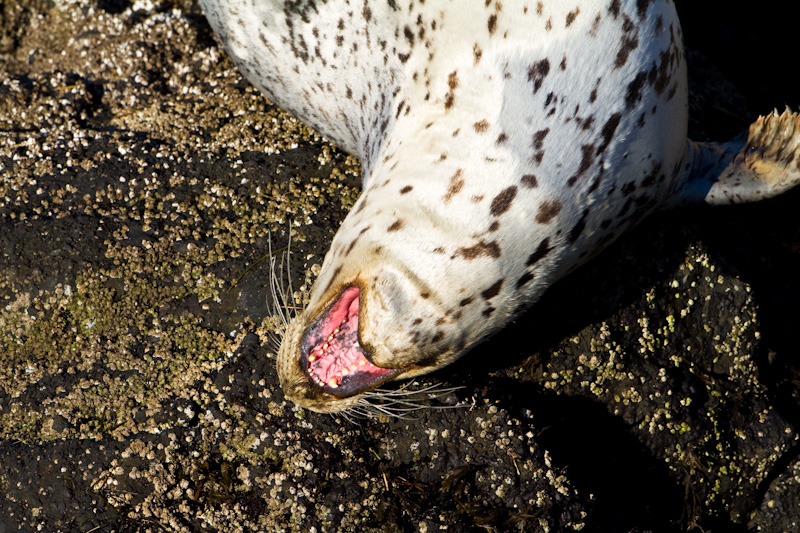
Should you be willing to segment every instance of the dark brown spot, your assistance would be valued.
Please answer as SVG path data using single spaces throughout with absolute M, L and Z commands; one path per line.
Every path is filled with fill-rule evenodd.
M 598 12 L 592 24 L 592 28 L 589 32 L 590 35 L 595 36 L 597 35 L 597 32 L 599 28 L 599 25 L 602 19 L 602 14 Z
M 587 192 L 590 193 L 594 192 L 599 186 L 601 182 L 604 171 L 603 159 L 599 165 L 599 170 Z
M 407 24 L 404 28 L 404 35 L 410 46 L 413 47 L 414 45 L 414 34 L 410 27 Z
M 580 12 L 580 10 L 577 6 L 574 11 L 569 12 L 566 17 L 566 27 L 569 27 L 574 21 Z
M 368 231 L 371 227 L 369 224 L 368 226 L 364 227 L 348 246 L 348 247 L 345 252 L 345 254 L 349 254 L 363 234 Z
M 629 198 L 617 214 L 617 217 L 621 217 L 627 213 L 630 209 L 632 205 L 632 200 L 633 199 Z
M 538 186 L 538 182 L 536 176 L 531 174 L 527 174 L 522 176 L 521 181 L 522 185 L 527 188 L 534 188 Z
M 448 189 L 443 198 L 445 202 L 449 202 L 452 198 L 462 190 L 464 184 L 463 173 L 463 169 L 459 169 L 451 176 L 449 184 Z
M 455 70 L 448 75 L 448 84 L 449 90 L 445 97 L 445 110 L 449 110 L 454 104 L 455 90 L 458 87 L 459 81 L 457 74 Z
M 548 59 L 543 59 L 531 65 L 528 70 L 528 80 L 533 83 L 534 89 L 534 95 L 540 88 L 544 79 L 548 74 L 550 70 L 550 64 Z
M 546 200 L 541 203 L 539 207 L 539 210 L 535 218 L 536 221 L 541 224 L 545 224 L 551 221 L 561 211 L 562 207 L 560 201 L 556 199 L 557 200 Z
M 533 279 L 534 279 L 535 275 L 534 274 L 530 272 L 526 272 L 523 276 L 519 278 L 516 285 L 516 289 L 518 290 L 523 286 Z
M 673 61 L 673 56 L 670 48 L 660 53 L 660 63 L 657 69 L 654 64 L 649 75 L 650 83 L 653 84 L 658 95 L 662 95 L 671 78 L 670 76 L 671 72 L 670 67 Z
M 473 260 L 479 257 L 485 256 L 495 258 L 499 258 L 501 255 L 501 251 L 499 246 L 496 241 L 486 242 L 483 240 L 472 246 L 458 248 L 452 258 L 461 257 L 467 260 Z
M 360 198 L 360 202 L 358 206 L 353 212 L 353 214 L 357 214 L 365 208 L 367 204 L 367 195 L 365 194 Z
M 602 142 L 596 151 L 598 155 L 605 151 L 612 139 L 621 119 L 620 113 L 614 113 L 606 122 L 601 132 Z
M 473 127 L 477 133 L 484 133 L 488 130 L 489 126 L 489 122 L 485 119 L 482 120 L 477 122 L 473 124 Z
M 641 183 L 641 187 L 649 187 L 656 183 L 657 176 L 661 170 L 662 165 L 663 164 L 659 162 L 658 164 L 654 164 L 652 172 L 643 179 Z M 665 175 L 661 174 L 662 175 L 658 176 L 659 181 L 663 181 Z
M 517 193 L 517 186 L 510 186 L 502 191 L 496 196 L 492 200 L 490 208 L 490 213 L 494 216 L 498 216 L 506 212 L 510 207 Z
M 499 222 L 496 220 L 494 220 L 490 226 L 488 231 L 493 232 L 498 230 L 500 226 Z
M 474 298 L 473 297 L 469 297 L 460 301 L 459 305 L 462 307 L 466 306 L 473 302 Z
M 504 279 L 500 279 L 488 288 L 481 293 L 482 297 L 486 300 L 489 300 L 496 296 L 500 291 L 504 282 Z
M 646 81 L 646 72 L 639 72 L 635 78 L 628 85 L 626 89 L 626 97 L 625 95 L 626 108 L 630 111 L 642 98 L 641 92 Z
M 615 59 L 614 66 L 615 68 L 619 68 L 625 65 L 631 52 L 637 48 L 639 44 L 638 39 L 638 35 L 634 33 L 625 33 L 621 39 L 621 46 Z
M 388 232 L 394 232 L 399 230 L 403 227 L 404 223 L 401 219 L 398 219 L 390 225 L 387 229 Z
M 541 150 L 543 146 L 543 143 L 550 130 L 549 128 L 537 131 L 533 136 L 533 140 L 532 143 L 533 147 L 537 150 Z
M 412 190 L 414 188 L 410 185 L 407 185 L 400 189 L 400 193 L 402 194 L 406 194 Z
M 496 140 L 496 144 L 499 144 L 497 145 L 504 143 L 508 138 L 508 136 L 504 133 L 500 133 L 497 138 Z
M 628 33 L 632 32 L 635 28 L 635 24 L 634 23 L 627 15 L 623 15 L 623 23 L 622 28 L 624 33 Z
M 415 326 L 420 324 L 424 321 L 420 318 L 416 318 L 411 324 Z
M 553 248 L 549 246 L 549 239 L 545 237 L 541 242 L 537 248 L 529 257 L 526 263 L 527 266 L 531 266 L 537 263 L 541 259 L 549 253 Z
M 482 56 L 482 51 L 477 42 L 474 45 L 473 50 L 474 62 L 474 66 L 476 66 L 480 63 Z
M 570 231 L 568 238 L 570 244 L 574 244 L 580 236 L 585 228 L 586 224 L 586 219 L 588 218 L 589 210 L 585 209 L 583 214 L 581 218 Z
M 637 13 L 640 19 L 642 19 L 646 16 L 646 12 L 648 7 L 652 0 L 637 0 Z
M 444 332 L 440 330 L 437 330 L 437 331 L 434 335 L 431 340 L 432 344 L 438 342 L 444 338 Z
M 630 181 L 628 182 L 622 186 L 621 190 L 624 196 L 628 196 L 636 190 L 636 186 L 634 181 Z
M 424 299 L 428 299 L 430 297 L 430 293 L 426 292 L 423 292 L 419 295 Z
M 490 35 L 491 35 L 495 32 L 496 28 L 497 20 L 497 14 L 491 14 L 487 22 L 488 30 Z
M 595 145 L 581 145 L 582 155 L 582 159 L 578 170 L 567 182 L 568 186 L 573 186 L 578 179 L 591 167 L 595 157 Z

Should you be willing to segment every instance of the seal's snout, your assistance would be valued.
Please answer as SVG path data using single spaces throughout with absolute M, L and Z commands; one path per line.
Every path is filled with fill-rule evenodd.
M 300 348 L 300 364 L 312 383 L 327 393 L 340 397 L 347 397 L 367 390 L 401 373 L 404 369 L 384 368 L 375 365 L 368 359 L 368 353 L 361 345 L 358 332 L 360 304 L 360 288 L 356 286 L 349 286 L 342 291 L 338 298 L 307 327 L 303 335 Z

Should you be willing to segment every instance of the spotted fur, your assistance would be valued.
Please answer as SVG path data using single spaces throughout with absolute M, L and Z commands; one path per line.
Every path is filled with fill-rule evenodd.
M 539 299 L 545 289 L 655 209 L 675 203 L 748 201 L 780 193 L 798 182 L 800 127 L 794 113 L 759 120 L 747 141 L 725 145 L 703 145 L 687 142 L 687 82 L 681 29 L 671 0 L 569 0 L 458 2 L 319 0 L 280 1 L 200 0 L 210 23 L 244 75 L 274 100 L 363 161 L 363 193 L 334 238 L 305 312 L 290 325 L 278 355 L 278 371 L 286 397 L 316 411 L 333 412 L 357 405 L 366 392 L 385 380 L 424 374 L 452 362 Z

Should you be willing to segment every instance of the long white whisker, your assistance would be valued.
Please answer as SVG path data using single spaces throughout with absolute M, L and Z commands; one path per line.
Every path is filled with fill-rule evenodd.
M 464 387 L 443 387 L 437 383 L 417 389 L 411 388 L 419 384 L 415 381 L 405 383 L 397 389 L 377 389 L 365 392 L 356 405 L 341 413 L 345 419 L 352 421 L 350 417 L 363 418 L 371 418 L 377 416 L 385 416 L 401 419 L 414 419 L 408 414 L 427 409 L 446 409 L 459 407 L 463 405 L 431 405 L 430 400 L 445 396 Z
M 287 305 L 291 301 L 294 305 L 294 291 L 291 273 L 291 228 L 289 228 L 289 232 L 285 258 L 285 267 L 288 290 L 288 299 L 284 299 L 284 305 Z M 297 314 L 292 312 L 291 319 Z M 296 306 L 292 305 L 291 308 L 294 310 Z M 287 313 L 289 312 L 287 308 Z
M 277 315 L 279 316 L 284 327 L 288 326 L 287 318 L 282 308 L 283 296 L 281 284 L 282 278 L 276 270 L 276 260 L 273 254 L 271 239 L 271 232 L 268 236 L 268 251 L 270 262 L 270 291 L 272 299 L 271 311 L 273 315 Z
M 271 233 L 268 239 L 268 251 L 270 262 L 270 285 L 269 289 L 272 300 L 271 314 L 279 317 L 284 330 L 288 328 L 289 323 L 302 311 L 302 305 L 298 306 L 294 301 L 294 291 L 291 273 L 291 231 L 289 231 L 289 240 L 285 249 L 273 250 L 271 240 Z M 277 252 L 281 252 L 280 257 Z

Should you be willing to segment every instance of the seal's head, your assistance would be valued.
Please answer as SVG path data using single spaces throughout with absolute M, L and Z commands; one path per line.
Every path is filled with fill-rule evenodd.
M 390 380 L 411 377 L 430 372 L 451 362 L 465 349 L 467 341 L 455 342 L 461 329 L 452 327 L 463 314 L 460 309 L 452 310 L 442 309 L 440 296 L 428 287 L 431 280 L 414 274 L 402 257 L 407 250 L 401 243 L 415 245 L 399 239 L 400 246 L 387 249 L 372 242 L 367 231 L 362 243 L 351 248 L 348 261 L 338 262 L 336 267 L 327 269 L 327 262 L 335 261 L 336 253 L 329 254 L 305 311 L 289 323 L 278 353 L 278 370 L 281 386 L 287 398 L 301 406 L 318 412 L 331 413 L 369 404 L 369 391 Z M 332 250 L 338 249 L 336 239 Z
M 376 350 L 375 345 L 363 340 L 361 331 L 366 331 L 368 327 L 360 316 L 369 312 L 365 290 L 355 283 L 337 289 L 331 293 L 332 298 L 294 320 L 290 325 L 279 351 L 278 368 L 282 388 L 287 397 L 298 404 L 319 412 L 335 412 L 355 406 L 359 399 L 359 394 L 371 389 L 388 380 L 413 370 L 413 365 L 394 368 L 377 366 L 374 362 Z

